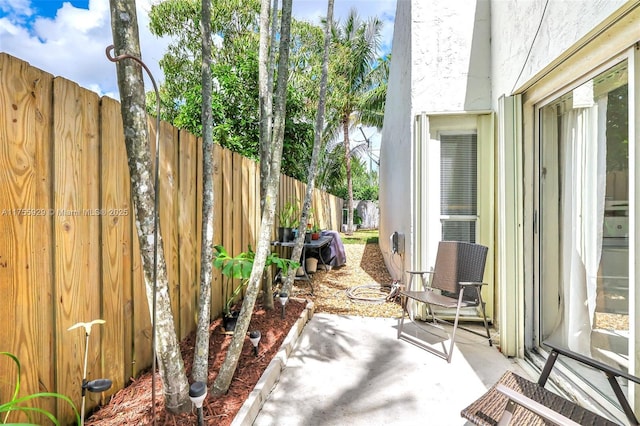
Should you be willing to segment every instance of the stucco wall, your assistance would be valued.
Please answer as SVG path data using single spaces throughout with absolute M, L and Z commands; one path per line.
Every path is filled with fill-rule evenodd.
M 389 269 L 395 278 L 401 278 L 402 262 L 391 254 L 389 246 L 389 237 L 395 230 L 405 234 L 405 269 L 409 269 L 414 248 L 412 236 L 412 200 L 413 168 L 412 153 L 414 117 L 423 112 L 454 112 L 488 110 L 491 106 L 490 63 L 490 0 L 467 1 L 415 0 L 399 0 L 397 4 L 392 51 L 392 57 L 385 117 L 381 141 L 380 190 L 380 245 Z
M 497 99 L 503 94 L 511 94 L 558 57 L 576 42 L 588 33 L 627 1 L 623 0 L 550 0 L 545 12 L 545 1 L 541 0 L 510 1 L 500 0 L 491 0 L 492 71 L 493 98 L 493 109 L 497 109 Z M 581 70 L 576 70 L 577 78 Z M 526 57 L 530 48 L 532 52 Z M 538 25 L 540 28 L 536 37 Z
M 489 109 L 491 105 L 490 62 L 490 4 L 488 0 L 468 1 L 412 0 L 412 76 L 413 112 L 454 112 Z
M 390 252 L 389 237 L 395 230 L 409 235 L 411 220 L 410 211 L 411 199 L 410 195 L 411 175 L 412 110 L 411 83 L 411 2 L 407 0 L 399 0 L 397 4 L 392 47 L 392 55 L 383 129 L 381 137 L 380 170 L 381 191 L 379 196 L 380 216 L 380 247 L 392 275 L 396 279 L 400 279 L 402 269 L 397 267 L 399 263 Z

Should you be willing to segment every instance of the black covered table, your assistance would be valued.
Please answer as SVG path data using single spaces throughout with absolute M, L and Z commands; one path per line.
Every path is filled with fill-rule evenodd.
M 322 265 L 327 265 L 322 255 L 322 249 L 330 244 L 333 240 L 333 236 L 321 235 L 319 239 L 310 241 L 303 244 L 301 259 L 301 265 L 304 271 L 304 275 L 301 277 L 296 277 L 296 279 L 300 279 L 308 281 L 310 285 L 312 294 L 313 294 L 314 290 L 311 278 L 309 276 L 306 270 L 305 263 L 307 256 L 307 250 L 313 250 L 317 251 L 319 260 Z M 286 247 L 293 248 L 295 245 L 295 241 L 282 242 L 278 241 L 273 241 L 270 243 L 274 246 Z

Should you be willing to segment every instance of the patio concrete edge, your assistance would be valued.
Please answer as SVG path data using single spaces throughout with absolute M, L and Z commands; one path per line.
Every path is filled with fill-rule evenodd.
M 293 298 L 291 299 L 308 303 L 298 319 L 294 324 L 285 338 L 279 349 L 248 396 L 232 422 L 230 426 L 236 426 L 252 424 L 259 412 L 268 396 L 279 379 L 282 370 L 285 366 L 289 356 L 305 326 L 314 314 L 315 307 L 313 302 L 303 299 Z

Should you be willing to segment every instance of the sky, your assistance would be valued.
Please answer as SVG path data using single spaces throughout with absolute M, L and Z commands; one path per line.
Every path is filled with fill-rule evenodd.
M 108 61 L 105 55 L 105 48 L 113 43 L 110 23 L 109 0 L 0 0 L 0 50 L 28 62 L 32 65 L 56 76 L 62 76 L 98 93 L 118 99 L 115 64 Z M 355 8 L 362 19 L 377 15 L 383 22 L 383 49 L 390 52 L 396 0 L 335 0 L 334 19 L 344 19 L 351 8 Z M 157 38 L 148 31 L 148 13 L 153 3 L 160 0 L 136 0 L 142 57 L 159 84 L 164 80 L 158 63 L 163 55 L 170 40 Z M 326 14 L 327 0 L 293 0 L 293 13 L 296 18 L 318 23 Z M 152 88 L 147 80 L 147 91 Z
M 0 52 L 5 52 L 55 76 L 61 76 L 101 95 L 119 99 L 115 64 L 108 61 L 105 54 L 105 48 L 113 43 L 110 20 L 109 0 L 0 0 Z M 376 16 L 383 22 L 382 33 L 382 51 L 390 53 L 396 4 L 396 0 L 334 0 L 334 20 L 344 20 L 352 8 L 356 9 L 360 18 L 365 19 Z M 163 76 L 159 63 L 170 40 L 153 36 L 148 29 L 149 20 L 148 13 L 152 4 L 161 0 L 136 0 L 142 59 L 151 71 L 157 83 L 162 84 Z M 327 0 L 293 0 L 293 14 L 296 18 L 318 24 L 327 13 Z M 363 128 L 364 132 L 371 143 L 373 154 L 379 156 L 380 134 L 375 128 Z M 352 134 L 352 146 L 366 141 L 361 132 L 355 130 Z M 152 90 L 151 82 L 145 77 L 145 90 Z

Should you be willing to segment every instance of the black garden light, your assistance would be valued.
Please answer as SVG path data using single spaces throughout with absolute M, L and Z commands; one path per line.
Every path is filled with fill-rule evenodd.
M 285 318 L 285 306 L 287 302 L 289 297 L 287 293 L 285 292 L 281 292 L 279 295 L 279 299 L 282 306 L 281 316 L 281 320 Z
M 206 383 L 197 381 L 190 385 L 189 392 L 189 396 L 192 402 L 196 407 L 197 411 L 198 425 L 200 426 L 204 426 L 203 408 L 203 402 L 206 397 L 207 392 L 207 388 Z
M 257 330 L 256 330 L 249 332 L 249 338 L 253 346 L 254 350 L 254 355 L 258 357 L 258 347 L 261 337 L 261 332 Z
M 77 323 L 66 329 L 69 331 L 73 330 L 77 328 L 84 327 L 86 336 L 85 343 L 84 359 L 83 376 L 81 388 L 82 401 L 81 410 L 81 425 L 84 425 L 85 400 L 87 391 L 94 393 L 104 392 L 112 387 L 112 381 L 108 379 L 96 379 L 88 382 L 86 378 L 87 372 L 88 348 L 90 335 L 92 326 L 96 324 L 103 324 L 106 322 L 101 319 L 97 319 L 87 323 L 81 322 Z

